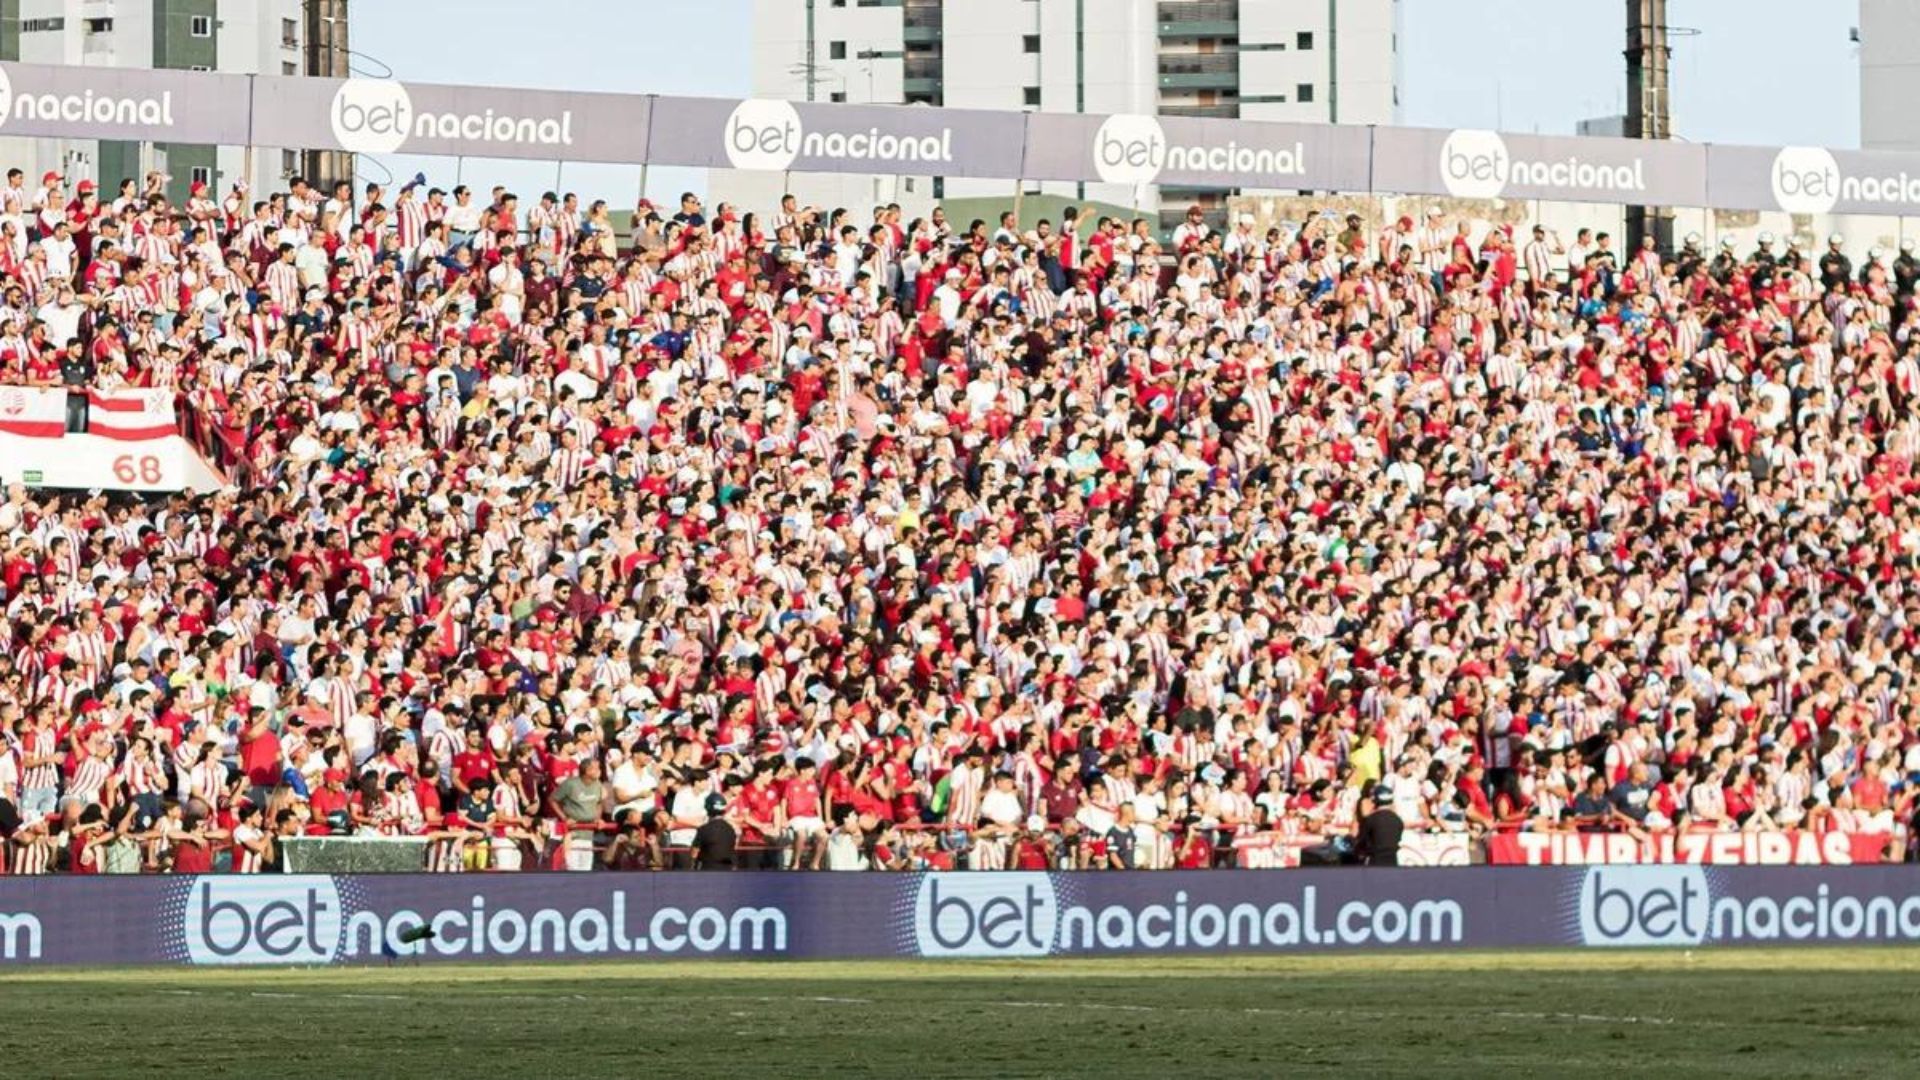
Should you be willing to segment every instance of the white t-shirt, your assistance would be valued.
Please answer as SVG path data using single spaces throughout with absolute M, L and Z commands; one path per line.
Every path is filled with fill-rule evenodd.
M 1004 826 L 1016 824 L 1023 816 L 1018 797 L 1014 792 L 996 789 L 987 793 L 982 800 L 981 813 L 984 818 L 996 825 Z

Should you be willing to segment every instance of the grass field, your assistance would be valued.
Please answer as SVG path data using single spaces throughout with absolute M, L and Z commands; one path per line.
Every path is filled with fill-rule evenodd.
M 1594 1076 L 1911 1077 L 1920 1074 L 1920 949 L 1475 954 L 1277 958 L 850 963 L 456 966 L 264 971 L 104 970 L 13 972 L 0 980 L 0 1076 L 161 1076 L 756 1077 L 937 1077 Z

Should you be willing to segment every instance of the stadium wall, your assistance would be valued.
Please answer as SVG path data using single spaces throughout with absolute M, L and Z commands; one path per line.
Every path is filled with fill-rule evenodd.
M 1484 948 L 1913 943 L 1920 940 L 1920 868 L 1910 866 L 1741 868 L 1672 865 L 1297 872 L 808 874 L 346 875 L 0 878 L 0 964 L 324 965 L 401 959 L 487 961 L 562 959 L 973 957 Z

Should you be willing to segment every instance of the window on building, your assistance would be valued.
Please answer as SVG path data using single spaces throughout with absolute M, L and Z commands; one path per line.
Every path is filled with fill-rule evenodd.
M 843 41 L 834 41 L 829 43 L 829 58 L 835 60 L 844 60 L 847 56 L 847 44 Z
M 1038 54 L 1041 50 L 1041 39 L 1039 35 L 1024 35 L 1022 40 L 1023 44 L 1023 52 L 1029 54 Z
M 207 166 L 192 166 L 189 171 L 190 183 L 203 184 L 211 188 L 213 178 L 211 168 Z
M 87 33 L 111 33 L 114 26 L 114 19 L 110 17 L 102 18 L 88 18 L 84 20 L 84 28 Z
M 1041 103 L 1041 89 L 1036 86 L 1028 86 L 1023 89 L 1023 105 L 1030 107 L 1038 107 Z
M 300 171 L 300 155 L 298 151 L 292 150 L 281 150 L 281 156 L 280 173 L 283 178 L 295 175 Z
M 1296 35 L 1295 47 L 1299 50 L 1305 51 L 1314 49 L 1314 34 L 1310 31 L 1299 31 Z
M 1310 103 L 1314 101 L 1314 85 L 1309 83 L 1301 83 L 1296 86 L 1295 100 L 1300 103 Z
M 213 20 L 211 16 L 202 15 L 190 16 L 189 23 L 189 31 L 191 36 L 198 38 L 207 38 L 213 36 Z
M 64 30 L 65 22 L 64 17 L 50 17 L 48 18 L 27 19 L 21 21 L 20 28 L 22 32 L 47 32 Z
M 909 105 L 926 105 L 930 106 L 934 104 L 933 94 L 922 92 L 913 92 L 905 95 L 905 103 Z
M 832 91 L 829 95 L 829 101 L 836 103 L 843 103 L 848 99 L 845 91 Z
M 843 8 L 846 6 L 846 0 L 832 0 L 830 7 Z
M 299 28 L 296 20 L 292 18 L 282 18 L 281 41 L 283 48 L 297 48 L 299 43 Z
M 283 76 L 297 76 L 299 73 L 299 65 L 291 61 L 283 61 L 281 66 Z

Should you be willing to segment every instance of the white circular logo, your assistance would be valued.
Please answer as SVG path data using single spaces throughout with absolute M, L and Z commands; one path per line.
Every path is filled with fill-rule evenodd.
M 13 90 L 10 78 L 4 67 L 0 65 L 0 127 L 4 125 L 11 116 L 13 103 Z
M 787 100 L 745 99 L 732 110 L 725 127 L 724 140 L 727 157 L 734 168 L 746 170 L 777 171 L 788 168 L 799 154 L 804 127 L 797 111 Z
M 323 964 L 331 961 L 341 938 L 344 916 L 340 894 L 332 878 L 324 875 L 276 875 L 235 877 L 203 876 L 193 879 L 182 919 L 188 961 L 203 965 L 276 964 Z
M 1770 184 L 1775 201 L 1782 211 L 1798 214 L 1820 214 L 1831 210 L 1839 199 L 1841 174 L 1836 160 L 1830 151 L 1817 147 L 1784 147 L 1776 154 L 1770 173 Z
M 1093 150 L 1096 173 L 1107 183 L 1134 185 L 1154 182 L 1166 160 L 1167 138 L 1159 121 L 1154 116 L 1135 114 L 1116 114 L 1106 118 L 1095 134 Z
M 1497 132 L 1479 129 L 1458 129 L 1449 134 L 1441 147 L 1440 164 L 1444 188 L 1453 196 L 1464 198 L 1491 198 L 1499 195 L 1506 185 L 1509 167 L 1509 159 L 1504 139 Z
M 391 80 L 350 78 L 339 87 L 334 96 L 329 113 L 330 124 L 335 138 L 343 149 L 357 153 L 390 153 L 399 149 L 410 133 L 414 109 L 404 84 Z
M 1705 939 L 1713 898 L 1704 869 L 1696 865 L 1590 866 L 1584 877 L 1577 899 L 1582 943 L 1588 946 L 1653 946 L 1698 945 Z
M 1059 905 L 1051 878 L 1043 872 L 940 873 L 922 874 L 915 898 L 913 923 L 917 948 L 924 957 L 1031 957 L 1048 955 L 1054 942 L 1059 918 Z
M 1440 181 L 1454 198 L 1495 198 L 1507 184 L 1507 141 L 1497 132 L 1464 127 L 1447 136 L 1440 146 Z

